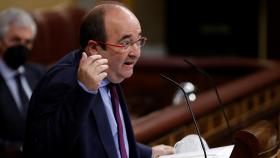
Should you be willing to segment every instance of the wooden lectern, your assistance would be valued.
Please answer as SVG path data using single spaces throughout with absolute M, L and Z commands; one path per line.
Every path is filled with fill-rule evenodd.
M 280 158 L 279 141 L 279 132 L 273 123 L 268 121 L 262 120 L 246 128 L 235 133 L 234 137 L 234 141 L 235 147 L 232 154 L 231 158 Z

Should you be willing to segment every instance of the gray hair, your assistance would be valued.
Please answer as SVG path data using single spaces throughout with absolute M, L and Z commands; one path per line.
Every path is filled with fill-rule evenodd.
M 17 8 L 10 8 L 0 12 L 0 39 L 2 39 L 9 29 L 12 24 L 13 24 L 19 27 L 27 27 L 31 28 L 33 35 L 34 38 L 38 30 L 37 29 L 36 24 L 31 15 L 27 12 L 21 9 Z

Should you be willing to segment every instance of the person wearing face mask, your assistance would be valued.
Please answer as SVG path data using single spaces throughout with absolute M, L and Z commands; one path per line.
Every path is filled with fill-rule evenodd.
M 33 64 L 27 64 L 28 55 L 32 47 L 36 32 L 36 25 L 30 14 L 23 10 L 18 8 L 10 8 L 0 12 L 0 157 L 21 157 L 22 143 L 23 141 L 28 104 L 32 91 L 39 80 L 43 76 L 45 69 L 41 66 Z
M 131 77 L 133 73 L 133 68 L 140 56 L 141 52 L 140 47 L 144 46 L 146 38 L 141 35 L 141 27 L 139 22 L 135 15 L 126 7 L 120 3 L 107 1 L 94 7 L 83 19 L 80 29 L 80 41 L 81 49 L 75 50 L 65 56 L 47 72 L 34 91 L 31 98 L 27 119 L 26 134 L 23 149 L 24 157 L 29 158 L 128 158 L 156 158 L 160 156 L 173 153 L 173 147 L 165 145 L 159 145 L 151 147 L 138 143 L 135 139 L 133 130 L 123 94 L 121 88 L 121 82 L 127 78 Z

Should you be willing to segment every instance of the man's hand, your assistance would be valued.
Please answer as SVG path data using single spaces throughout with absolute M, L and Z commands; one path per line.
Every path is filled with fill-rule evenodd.
M 162 145 L 159 145 L 152 147 L 152 158 L 158 158 L 159 156 L 173 154 L 174 152 L 174 150 L 172 146 Z
M 92 91 L 96 91 L 98 88 L 102 80 L 106 77 L 107 77 L 107 72 L 104 72 L 109 68 L 108 64 L 108 60 L 106 59 L 102 59 L 102 56 L 100 55 L 96 55 L 86 56 L 88 55 L 84 52 L 83 51 L 82 57 L 79 64 L 78 72 L 77 76 L 79 81 L 89 90 Z

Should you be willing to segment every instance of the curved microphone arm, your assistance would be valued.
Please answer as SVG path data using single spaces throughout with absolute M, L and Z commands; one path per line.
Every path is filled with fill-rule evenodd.
M 198 127 L 197 124 L 195 116 L 190 105 L 189 100 L 187 96 L 187 94 L 184 89 L 180 84 L 168 77 L 166 75 L 160 74 L 160 76 L 167 80 L 180 89 L 184 94 L 185 98 L 187 102 L 188 108 L 191 114 L 193 122 L 194 122 L 195 127 L 198 134 L 201 145 L 204 153 L 204 157 L 207 158 L 205 147 L 202 141 L 200 132 Z
M 184 61 L 185 62 L 187 63 L 193 68 L 205 76 L 209 79 L 211 83 L 213 88 L 214 88 L 216 96 L 217 96 L 218 101 L 220 105 L 220 107 L 223 113 L 226 123 L 227 126 L 230 131 L 231 135 L 232 134 L 232 130 L 230 125 L 229 120 L 225 112 L 224 105 L 218 92 L 216 84 L 212 77 L 207 73 L 203 70 L 198 67 L 191 62 L 185 58 Z

